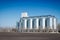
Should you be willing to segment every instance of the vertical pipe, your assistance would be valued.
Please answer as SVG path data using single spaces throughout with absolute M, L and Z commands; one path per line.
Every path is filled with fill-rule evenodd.
M 24 19 L 24 25 L 25 23 L 24 27 L 25 25 L 24 29 L 27 29 L 27 19 Z
M 30 29 L 32 29 L 32 21 L 34 20 L 30 19 Z
M 45 18 L 43 17 L 42 21 L 43 23 L 42 24 L 44 30 L 45 28 Z
M 55 17 L 54 19 L 54 29 L 56 29 L 57 28 L 56 19 Z
M 36 29 L 40 28 L 39 27 L 38 22 L 39 24 L 38 20 L 40 19 L 36 18 Z
M 50 19 L 50 29 L 53 29 L 52 24 L 52 16 Z

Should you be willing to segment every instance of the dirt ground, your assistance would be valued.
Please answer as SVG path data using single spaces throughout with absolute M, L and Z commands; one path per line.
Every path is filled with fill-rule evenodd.
M 58 33 L 21 33 L 9 32 L 0 32 L 0 40 L 60 40 L 60 34 Z

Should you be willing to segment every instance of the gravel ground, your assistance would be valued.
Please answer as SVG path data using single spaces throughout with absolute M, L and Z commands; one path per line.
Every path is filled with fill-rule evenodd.
M 60 40 L 60 34 L 58 33 L 21 33 L 9 32 L 0 32 L 0 40 Z

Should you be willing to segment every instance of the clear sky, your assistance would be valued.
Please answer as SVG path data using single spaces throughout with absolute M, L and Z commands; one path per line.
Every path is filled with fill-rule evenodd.
M 57 21 L 60 22 L 59 19 L 60 21 L 60 0 L 0 0 L 0 27 L 15 27 L 16 26 L 16 22 L 19 21 L 21 13 L 24 12 L 28 12 L 29 17 L 30 16 L 34 16 L 47 15 L 52 15 L 57 16 L 55 17 L 59 20 Z

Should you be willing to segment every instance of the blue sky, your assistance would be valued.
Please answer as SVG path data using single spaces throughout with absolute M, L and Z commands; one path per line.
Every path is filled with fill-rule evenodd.
M 22 12 L 28 12 L 29 17 L 30 16 L 34 16 L 47 15 L 53 15 L 57 17 L 55 18 L 57 18 L 59 23 L 60 23 L 59 19 L 60 21 L 60 0 L 0 0 L 0 27 L 15 27 L 16 26 L 16 22 L 19 21 L 20 17 Z

